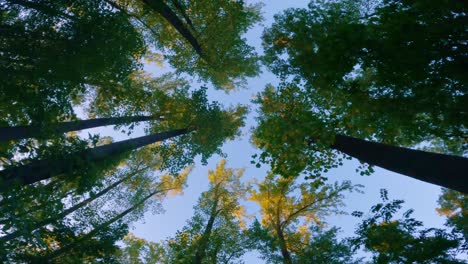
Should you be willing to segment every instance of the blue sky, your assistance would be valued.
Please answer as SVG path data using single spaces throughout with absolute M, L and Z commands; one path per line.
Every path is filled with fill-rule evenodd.
M 433 185 L 401 175 L 377 168 L 374 174 L 370 176 L 360 176 L 355 170 L 359 164 L 355 159 L 344 163 L 342 167 L 329 171 L 328 176 L 330 181 L 350 180 L 354 183 L 364 185 L 365 194 L 353 193 L 347 196 L 345 200 L 346 206 L 344 210 L 350 213 L 356 210 L 367 212 L 371 206 L 380 201 L 379 191 L 383 188 L 388 189 L 390 199 L 402 199 L 406 201 L 404 209 L 415 208 L 414 217 L 429 227 L 442 227 L 445 219 L 435 213 L 436 201 L 441 189 L 437 186 Z M 188 180 L 188 185 L 183 195 L 167 198 L 163 205 L 166 213 L 155 215 L 146 212 L 144 219 L 134 224 L 132 232 L 137 236 L 156 242 L 174 235 L 177 230 L 181 229 L 193 214 L 193 207 L 202 192 L 207 190 L 208 184 L 207 177 L 208 169 L 214 169 L 221 157 L 211 157 L 207 166 L 203 166 L 198 162 Z M 258 151 L 249 143 L 250 132 L 255 123 L 255 110 L 251 104 L 254 95 L 260 91 L 269 83 L 276 84 L 278 79 L 264 68 L 262 74 L 255 78 L 249 79 L 247 87 L 228 94 L 210 89 L 209 96 L 211 100 L 216 100 L 226 106 L 239 103 L 252 107 L 248 118 L 247 126 L 243 128 L 243 135 L 235 141 L 227 143 L 223 148 L 228 160 L 227 166 L 234 168 L 246 168 L 243 180 L 261 179 L 265 176 L 268 168 L 264 165 L 259 169 L 250 164 L 251 156 Z M 267 2 L 262 10 L 265 20 L 261 23 L 265 26 L 269 26 L 273 20 L 273 15 L 289 7 L 306 7 L 309 1 L 285 1 L 276 0 Z M 349 215 L 345 216 L 333 216 L 328 218 L 329 225 L 343 228 L 342 236 L 352 236 L 355 227 L 359 220 Z M 249 44 L 256 47 L 261 54 L 261 41 L 260 37 L 263 29 L 263 25 L 258 25 L 246 34 Z M 244 256 L 245 263 L 264 263 L 258 258 L 256 253 L 250 253 Z M 146 67 L 154 74 L 158 75 L 171 69 L 166 64 L 163 69 L 151 66 Z M 254 204 L 246 203 L 249 212 L 255 212 L 257 208 Z M 101 130 L 101 135 L 116 135 L 110 129 Z M 114 140 L 121 140 L 129 137 L 117 135 Z M 192 82 L 195 88 L 201 85 L 196 82 Z M 132 137 L 142 135 L 135 132 Z

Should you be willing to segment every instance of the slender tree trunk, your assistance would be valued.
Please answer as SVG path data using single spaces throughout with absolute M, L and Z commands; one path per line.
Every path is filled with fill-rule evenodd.
M 277 236 L 279 241 L 280 248 L 283 259 L 283 263 L 286 264 L 292 264 L 292 260 L 291 255 L 288 249 L 287 250 L 287 245 L 285 240 L 283 232 L 280 226 L 278 224 L 278 226 L 276 229 Z
M 216 197 L 216 199 L 214 203 L 210 213 L 210 217 L 206 226 L 196 250 L 194 258 L 192 263 L 195 264 L 201 264 L 206 255 L 206 251 L 212 231 L 214 223 L 216 219 L 218 213 L 218 209 L 217 209 L 219 201 L 219 197 Z M 216 195 L 218 195 L 217 193 L 216 191 Z
M 31 232 L 46 225 L 53 223 L 58 220 L 59 220 L 81 208 L 87 205 L 93 201 L 101 197 L 125 181 L 129 179 L 147 168 L 143 168 L 132 173 L 110 185 L 102 190 L 96 194 L 67 209 L 56 215 L 50 218 L 35 223 L 31 229 Z M 18 230 L 0 238 L 0 243 L 4 243 L 11 240 L 23 235 L 24 230 Z
M 153 134 L 137 138 L 130 139 L 93 148 L 77 153 L 74 157 L 61 160 L 43 160 L 35 161 L 25 165 L 10 168 L 0 171 L 0 191 L 8 190 L 12 185 L 17 184 L 22 186 L 34 183 L 46 179 L 48 179 L 58 174 L 65 173 L 72 171 L 83 166 L 83 162 L 88 163 L 95 163 L 100 162 L 112 156 L 122 154 L 141 147 L 170 138 L 189 133 L 189 129 L 179 129 L 160 133 Z
M 168 5 L 162 0 L 141 0 L 145 3 L 155 11 L 165 18 L 191 45 L 200 57 L 203 57 L 201 45 L 198 42 L 198 41 L 179 18 L 176 13 L 172 11 Z
M 53 252 L 44 258 L 48 261 L 52 260 L 67 252 L 75 247 L 81 243 L 91 238 L 96 235 L 103 230 L 124 217 L 145 203 L 149 199 L 156 194 L 163 190 L 156 190 L 151 193 L 145 197 L 133 206 L 129 208 L 117 215 L 113 217 L 90 232 L 77 239 L 73 242 Z
M 0 127 L 0 141 L 16 140 L 33 137 L 46 137 L 51 135 L 49 134 L 40 133 L 43 132 L 62 133 L 109 125 L 116 125 L 135 122 L 154 120 L 159 119 L 154 116 L 126 116 L 124 117 L 100 118 L 95 119 L 71 121 L 67 122 L 63 122 L 55 124 L 51 124 L 44 127 L 38 126 L 26 126 L 4 127 Z
M 336 135 L 334 144 L 331 147 L 369 164 L 373 165 L 395 172 L 423 181 L 441 186 L 461 192 L 468 193 L 468 159 L 463 157 L 428 152 L 393 146 L 385 144 L 372 142 L 343 135 Z

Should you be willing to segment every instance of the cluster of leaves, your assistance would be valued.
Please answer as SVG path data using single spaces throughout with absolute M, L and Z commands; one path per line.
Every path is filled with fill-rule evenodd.
M 308 96 L 296 85 L 283 86 L 276 88 L 270 85 L 266 87 L 264 91 L 257 95 L 255 102 L 260 105 L 259 111 L 260 115 L 257 119 L 258 124 L 253 133 L 253 141 L 262 151 L 261 155 L 252 157 L 259 163 L 267 163 L 271 166 L 274 173 L 293 177 L 305 171 L 309 174 L 307 176 L 320 181 L 326 180 L 321 176 L 330 169 L 339 166 L 346 157 L 328 148 L 333 143 L 334 137 L 333 130 L 339 129 L 339 124 L 333 113 L 325 111 L 316 112 L 315 101 L 322 99 Z
M 252 77 L 258 75 L 259 71 L 258 57 L 253 47 L 248 45 L 242 35 L 257 22 L 261 20 L 260 4 L 247 4 L 243 1 L 218 0 L 214 1 L 203 0 L 197 1 L 176 0 L 168 1 L 115 1 L 109 0 L 114 6 L 136 20 L 135 23 L 146 38 L 148 45 L 152 45 L 156 50 L 162 52 L 164 57 L 177 72 L 198 76 L 201 80 L 211 82 L 217 89 L 232 90 L 246 82 L 246 77 Z M 161 15 L 163 8 L 170 12 L 170 17 Z M 181 34 L 182 30 L 186 34 Z
M 464 240 L 463 248 L 468 251 L 468 195 L 455 191 L 447 189 L 443 189 L 438 201 L 440 207 L 436 209 L 438 213 L 447 217 L 447 221 L 446 225 L 453 228 L 454 232 L 462 235 Z
M 382 203 L 378 203 L 371 208 L 372 215 L 363 221 L 356 230 L 357 237 L 352 239 L 352 244 L 357 247 L 362 247 L 366 250 L 372 253 L 374 263 L 465 263 L 456 259 L 457 250 L 462 242 L 457 235 L 448 233 L 446 230 L 433 228 L 422 229 L 423 223 L 411 217 L 413 210 L 411 209 L 403 213 L 401 219 L 393 219 L 394 215 L 401 209 L 404 201 L 400 200 L 389 201 L 387 191 L 381 190 Z M 354 215 L 361 216 L 361 212 L 355 212 Z

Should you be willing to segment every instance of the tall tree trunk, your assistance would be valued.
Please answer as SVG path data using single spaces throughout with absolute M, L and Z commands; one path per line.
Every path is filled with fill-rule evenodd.
M 217 209 L 219 201 L 218 192 L 215 192 L 216 195 L 216 199 L 214 203 L 210 213 L 210 217 L 206 226 L 196 250 L 194 258 L 192 263 L 195 264 L 201 264 L 206 255 L 206 251 L 208 246 L 214 223 L 218 214 L 218 209 Z
M 285 240 L 283 232 L 280 226 L 278 225 L 276 229 L 277 235 L 279 242 L 281 252 L 283 259 L 283 263 L 286 264 L 292 264 L 292 260 L 291 255 L 287 247 L 286 240 Z
M 141 0 L 145 3 L 155 11 L 165 18 L 191 45 L 200 57 L 203 57 L 202 48 L 198 41 L 179 18 L 175 12 L 171 10 L 171 8 L 162 0 Z
M 35 125 L 31 126 L 0 127 L 0 141 L 16 140 L 33 137 L 47 137 L 48 135 L 43 135 L 43 131 L 47 132 L 58 133 L 62 133 L 109 125 L 116 125 L 135 122 L 154 120 L 158 119 L 158 117 L 152 116 L 125 116 L 123 117 L 101 118 L 85 120 L 81 120 L 65 122 L 54 124 L 47 125 L 43 127 Z
M 56 258 L 72 249 L 81 243 L 91 238 L 96 235 L 103 230 L 124 217 L 145 203 L 149 199 L 156 194 L 165 190 L 155 190 L 137 203 L 119 214 L 113 217 L 88 233 L 80 237 L 71 243 L 59 249 L 44 257 L 44 260 L 50 261 Z
M 461 192 L 468 193 L 468 159 L 463 157 L 428 152 L 393 146 L 385 144 L 372 142 L 343 135 L 336 135 L 334 144 L 331 147 L 369 164 L 373 165 L 395 172 L 423 181 L 441 186 Z
M 87 205 L 93 201 L 101 197 L 125 181 L 129 179 L 137 174 L 142 171 L 147 169 L 147 167 L 133 172 L 128 175 L 105 188 L 96 194 L 67 209 L 56 215 L 50 218 L 35 223 L 30 230 L 32 232 L 37 229 L 49 224 L 53 223 L 59 220 L 81 208 Z M 24 230 L 18 230 L 0 238 L 0 243 L 4 243 L 11 240 L 23 235 Z
M 88 163 L 97 163 L 115 155 L 119 155 L 138 148 L 157 142 L 184 134 L 186 134 L 191 131 L 187 129 L 180 129 L 159 133 L 153 134 L 137 138 L 122 141 L 88 149 L 75 155 L 71 158 L 65 158 L 62 160 L 38 160 L 25 165 L 10 168 L 0 171 L 0 191 L 8 190 L 13 185 L 18 184 L 22 186 L 34 183 L 54 176 L 62 173 L 66 173 L 83 166 L 83 162 Z

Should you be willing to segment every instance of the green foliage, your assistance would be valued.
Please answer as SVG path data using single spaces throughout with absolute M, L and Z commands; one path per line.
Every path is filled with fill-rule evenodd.
M 246 190 L 244 185 L 240 181 L 243 170 L 230 169 L 225 167 L 226 161 L 222 160 L 218 165 L 214 171 L 210 171 L 208 176 L 210 183 L 208 191 L 202 193 L 197 204 L 194 208 L 195 212 L 194 216 L 188 221 L 186 226 L 173 237 L 167 240 L 166 263 L 194 263 L 197 256 L 200 256 L 201 263 L 238 263 L 240 257 L 245 253 L 248 242 L 246 235 L 242 228 L 243 207 L 239 205 L 239 201 L 245 194 Z
M 136 20 L 135 23 L 146 37 L 148 43 L 153 45 L 179 73 L 186 73 L 199 76 L 201 80 L 210 82 L 217 88 L 229 91 L 245 83 L 246 78 L 258 75 L 259 71 L 258 57 L 253 48 L 246 43 L 246 39 L 242 37 L 253 24 L 261 20 L 260 11 L 260 4 L 247 4 L 243 1 L 231 1 L 223 0 L 209 1 L 205 0 L 199 1 L 189 1 L 183 0 L 179 1 L 163 1 L 176 16 L 184 28 L 194 36 L 201 48 L 201 52 L 197 52 L 191 44 L 178 31 L 174 25 L 163 17 L 149 5 L 139 1 L 132 3 L 124 3 L 117 6 Z
M 49 122 L 54 122 L 74 118 L 72 102 L 78 102 L 81 95 L 86 93 L 95 86 L 101 86 L 111 94 L 112 83 L 125 82 L 128 75 L 141 66 L 139 60 L 146 48 L 141 37 L 126 16 L 113 12 L 103 2 L 85 1 L 42 1 L 38 2 L 22 1 L 7 1 L 2 4 L 4 6 L 0 22 L 4 30 L 0 39 L 2 47 L 1 83 L 0 96 L 0 124 L 7 125 Z
M 447 217 L 447 221 L 446 225 L 453 228 L 455 233 L 459 233 L 464 237 L 459 239 L 461 240 L 464 239 L 464 244 L 463 246 L 465 250 L 468 250 L 468 195 L 455 191 L 447 189 L 443 189 L 438 201 L 440 207 L 436 209 L 438 213 Z
M 318 107 L 332 111 L 337 109 L 343 119 L 347 119 L 352 122 L 350 130 L 357 130 L 366 137 L 375 137 L 384 142 L 406 145 L 436 138 L 450 140 L 466 136 L 466 114 L 462 109 L 466 102 L 466 76 L 462 73 L 464 52 L 461 47 L 465 34 L 462 21 L 466 13 L 465 6 L 453 2 L 432 4 L 426 1 L 376 1 L 373 8 L 365 8 L 364 2 L 338 1 L 312 1 L 308 9 L 291 9 L 276 17 L 276 23 L 264 33 L 264 43 L 268 65 L 276 73 L 284 77 L 293 76 L 305 82 L 303 91 L 312 97 L 319 96 L 327 99 Z M 282 59 L 281 54 L 288 54 L 288 60 Z
M 129 74 L 141 67 L 140 59 L 146 48 L 142 37 L 126 16 L 112 11 L 105 3 L 93 1 L 46 1 L 2 1 L 2 14 L 0 18 L 2 33 L 0 40 L 2 48 L 0 70 L 0 126 L 33 125 L 40 128 L 37 138 L 47 135 L 52 140 L 24 140 L 17 142 L 2 142 L 0 146 L 0 165 L 5 167 L 37 159 L 58 158 L 68 157 L 75 150 L 80 149 L 88 143 L 75 137 L 64 137 L 53 131 L 52 126 L 58 122 L 76 119 L 74 107 L 82 102 L 84 94 L 90 93 L 98 89 L 110 94 L 116 91 L 117 84 L 127 83 Z
M 371 215 L 362 222 L 355 231 L 357 237 L 353 238 L 352 241 L 355 247 L 362 247 L 373 254 L 373 259 L 374 263 L 458 263 L 464 263 L 455 258 L 456 250 L 460 243 L 456 237 L 441 229 L 432 228 L 422 229 L 422 222 L 410 217 L 414 210 L 410 209 L 403 213 L 401 219 L 394 219 L 394 215 L 402 208 L 403 200 L 397 200 L 389 201 L 387 191 L 383 189 L 381 193 L 382 202 L 372 206 L 370 211 Z
M 254 129 L 253 141 L 262 151 L 261 155 L 253 157 L 257 162 L 270 164 L 273 172 L 286 176 L 295 176 L 304 171 L 311 177 L 321 181 L 325 180 L 322 173 L 341 165 L 345 156 L 330 150 L 328 146 L 333 143 L 334 135 L 332 131 L 340 131 L 339 121 L 335 118 L 336 114 L 317 109 L 316 102 L 321 98 L 310 97 L 296 85 L 281 86 L 277 89 L 270 85 L 256 97 L 255 103 L 260 105 L 258 121 L 258 126 Z
M 240 133 L 239 128 L 244 125 L 244 120 L 247 109 L 241 106 L 224 110 L 217 102 L 209 102 L 206 96 L 206 87 L 192 92 L 190 96 L 186 90 L 180 90 L 176 91 L 174 96 L 177 100 L 166 101 L 165 105 L 161 106 L 161 111 L 167 113 L 168 118 L 163 121 L 155 123 L 149 128 L 149 132 L 164 131 L 177 128 L 188 128 L 191 132 L 168 141 L 162 142 L 159 146 L 159 153 L 165 165 L 162 167 L 175 171 L 191 163 L 196 155 L 201 155 L 202 163 L 206 164 L 207 160 L 211 155 L 216 154 L 223 155 L 220 148 L 224 141 L 228 139 L 232 139 Z
M 345 1 L 312 1 L 307 8 L 289 9 L 275 16 L 275 23 L 264 31 L 263 40 L 265 51 L 264 61 L 266 66 L 282 79 L 282 84 L 274 89 L 269 85 L 255 102 L 260 105 L 259 125 L 254 134 L 254 142 L 264 151 L 256 162 L 266 162 L 271 164 L 275 173 L 296 175 L 304 170 L 313 176 L 341 163 L 335 155 L 321 145 L 332 143 L 334 135 L 339 134 L 401 146 L 416 147 L 420 142 L 436 151 L 464 155 L 466 151 L 467 113 L 464 109 L 467 103 L 466 74 L 462 74 L 466 56 L 463 45 L 466 34 L 463 21 L 466 17 L 466 7 L 455 1 L 443 1 L 435 4 L 427 1 Z
M 249 199 L 259 204 L 262 217 L 262 222 L 255 221 L 250 229 L 251 239 L 256 240 L 255 249 L 259 250 L 263 258 L 272 263 L 321 263 L 319 262 L 303 262 L 313 254 L 315 245 L 323 243 L 331 247 L 320 250 L 321 254 L 314 256 L 315 260 L 319 261 L 327 258 L 328 253 L 330 258 L 334 255 L 337 262 L 342 258 L 351 258 L 351 251 L 345 251 L 345 243 L 334 241 L 334 231 L 322 233 L 325 222 L 324 219 L 327 215 L 344 213 L 338 208 L 343 205 L 344 192 L 354 190 L 359 191 L 359 186 L 353 186 L 349 181 L 341 184 L 327 185 L 320 187 L 313 183 L 307 182 L 297 183 L 294 177 L 285 178 L 269 174 L 263 182 L 257 184 L 258 190 L 252 190 Z
M 192 22 L 194 32 L 202 47 L 202 57 L 197 56 L 189 49 L 184 45 L 172 45 L 175 36 L 171 34 L 172 38 L 166 38 L 167 43 L 162 42 L 161 44 L 166 47 L 171 45 L 169 50 L 166 49 L 169 62 L 179 71 L 191 74 L 198 74 L 202 80 L 210 80 L 216 87 L 228 90 L 233 90 L 238 85 L 245 81 L 245 77 L 251 77 L 256 76 L 259 72 L 258 58 L 253 47 L 247 45 L 246 39 L 242 37 L 253 24 L 261 20 L 260 11 L 260 5 L 255 5 L 247 4 L 243 1 L 209 0 L 204 0 L 200 1 L 178 1 L 185 9 Z
M 169 191 L 178 192 L 183 188 L 188 171 L 176 177 L 168 175 L 155 176 L 154 171 L 160 167 L 160 162 L 157 157 L 149 154 L 155 149 L 147 148 L 132 153 L 126 163 L 105 173 L 89 188 L 80 194 L 74 186 L 59 178 L 44 184 L 40 183 L 36 185 L 21 189 L 16 196 L 9 197 L 5 196 L 2 201 L 0 223 L 2 232 L 8 236 L 1 237 L 0 259 L 11 261 L 28 260 L 34 262 L 64 250 L 65 254 L 58 255 L 54 260 L 58 263 L 68 262 L 77 263 L 81 261 L 94 260 L 107 263 L 106 257 L 117 249 L 115 242 L 121 239 L 128 231 L 127 225 L 141 217 L 145 211 L 161 212 L 161 201 L 165 198 Z M 141 202 L 149 193 L 155 192 L 150 201 Z M 117 216 L 132 207 L 133 209 L 121 217 L 109 222 Z M 16 235 L 6 239 L 11 233 Z
M 123 240 L 124 246 L 118 254 L 119 256 L 118 260 L 122 263 L 143 264 L 161 263 L 160 261 L 166 256 L 165 249 L 162 245 L 157 243 L 148 241 L 134 236 L 131 232 L 125 236 Z
M 312 238 L 308 245 L 301 254 L 298 254 L 297 263 L 310 264 L 316 263 L 317 264 L 354 264 L 363 263 L 363 259 L 355 259 L 355 254 L 348 240 L 338 240 L 337 235 L 339 229 L 335 228 L 332 228 L 328 230 L 323 230 L 317 227 L 311 227 Z

